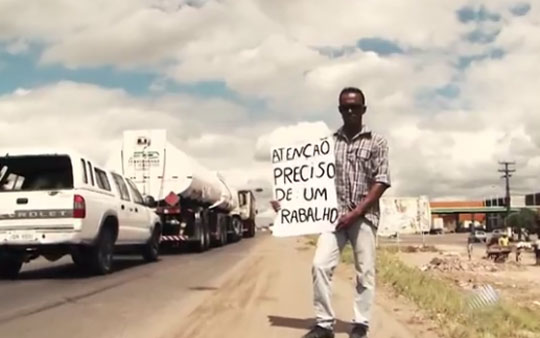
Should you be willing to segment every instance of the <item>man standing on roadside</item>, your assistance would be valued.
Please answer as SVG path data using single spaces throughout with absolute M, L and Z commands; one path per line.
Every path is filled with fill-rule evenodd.
M 537 239 L 534 245 L 534 249 L 536 261 L 536 265 L 539 265 L 540 267 L 540 229 L 537 233 Z
M 390 185 L 390 179 L 387 141 L 381 136 L 373 132 L 363 123 L 362 118 L 366 111 L 365 98 L 363 93 L 359 88 L 347 87 L 342 90 L 339 96 L 339 109 L 344 125 L 335 132 L 336 177 L 335 181 L 340 217 L 335 231 L 321 234 L 318 241 L 312 268 L 314 295 L 314 303 L 317 323 L 303 338 L 334 338 L 335 315 L 331 305 L 331 283 L 333 272 L 339 261 L 341 253 L 348 240 L 351 244 L 354 252 L 356 275 L 356 295 L 354 301 L 354 326 L 350 334 L 350 338 L 362 338 L 367 337 L 375 291 L 375 271 L 376 235 L 379 219 L 379 199 Z M 272 205 L 275 211 L 279 210 L 279 203 L 273 201 Z
M 473 247 L 474 237 L 473 239 L 474 232 L 471 232 L 468 237 L 467 242 L 467 250 L 469 262 L 472 258 Z

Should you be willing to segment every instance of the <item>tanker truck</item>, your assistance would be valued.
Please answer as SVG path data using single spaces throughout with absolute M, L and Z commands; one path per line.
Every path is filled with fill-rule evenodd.
M 161 242 L 162 246 L 178 246 L 183 243 L 193 246 L 199 252 L 205 251 L 214 246 L 223 246 L 230 242 L 238 241 L 243 237 L 253 237 L 255 233 L 255 200 L 252 192 L 248 190 L 237 191 L 231 188 L 219 173 L 207 169 L 191 157 L 167 141 L 167 131 L 160 129 L 150 130 L 128 130 L 123 132 L 123 140 L 119 158 L 122 173 L 133 181 L 144 196 L 145 204 L 152 208 L 160 216 L 163 226 Z

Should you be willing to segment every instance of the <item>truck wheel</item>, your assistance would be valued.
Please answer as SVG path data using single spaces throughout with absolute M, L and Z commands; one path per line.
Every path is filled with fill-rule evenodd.
M 211 245 L 211 235 L 209 229 L 207 225 L 204 225 L 205 235 L 205 250 L 206 250 L 210 249 Z
M 227 228 L 225 227 L 220 227 L 219 240 L 218 246 L 219 244 L 220 248 L 221 246 L 225 246 L 227 243 L 227 239 L 228 235 L 227 232 Z
M 209 233 L 207 227 L 203 224 L 202 223 L 200 230 L 199 239 L 196 245 L 196 251 L 198 252 L 202 252 L 206 251 L 209 247 L 209 241 L 210 241 L 209 237 Z
M 255 223 L 253 222 L 251 222 L 248 227 L 248 230 L 246 236 L 248 238 L 253 238 L 255 235 Z
M 115 239 L 115 235 L 111 227 L 103 227 L 97 240 L 97 242 L 94 247 L 89 248 L 88 256 L 89 266 L 92 272 L 100 275 L 104 275 L 110 273 L 112 269 Z
M 0 278 L 11 279 L 16 279 L 21 269 L 23 264 L 23 260 L 18 255 L 4 254 L 0 254 Z
M 225 245 L 226 245 L 227 234 L 226 229 L 225 230 L 222 226 L 218 225 L 217 230 L 215 241 L 215 243 L 214 243 L 216 247 L 221 247 Z
M 236 242 L 240 241 L 243 236 L 242 221 L 237 218 L 236 217 L 232 219 L 232 223 L 233 233 L 229 236 L 228 237 L 228 241 L 231 242 Z
M 156 262 L 159 257 L 159 251 L 161 234 L 161 230 L 159 226 L 155 226 L 151 236 L 146 244 L 142 247 L 142 255 L 145 261 L 150 262 Z

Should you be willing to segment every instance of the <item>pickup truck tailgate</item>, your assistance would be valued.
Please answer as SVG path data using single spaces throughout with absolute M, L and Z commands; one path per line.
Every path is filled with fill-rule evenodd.
M 73 228 L 73 211 L 74 199 L 72 191 L 38 191 L 34 192 L 0 193 L 0 231 L 5 230 L 15 230 L 44 228 L 49 229 L 60 229 Z
M 74 228 L 73 216 L 74 208 L 73 176 L 70 156 L 64 155 L 26 155 L 24 156 L 8 156 L 0 157 L 0 232 L 27 230 L 36 230 L 65 231 Z

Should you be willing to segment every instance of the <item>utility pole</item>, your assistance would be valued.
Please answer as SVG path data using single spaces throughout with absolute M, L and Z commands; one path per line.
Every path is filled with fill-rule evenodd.
M 510 180 L 509 180 L 512 175 L 511 173 L 517 171 L 509 166 L 515 165 L 515 162 L 499 161 L 499 164 L 504 166 L 503 170 L 502 168 L 497 171 L 503 173 L 502 177 L 500 178 L 505 178 L 506 186 L 506 199 L 505 197 L 507 212 L 507 217 L 510 213 L 511 204 L 510 189 Z

